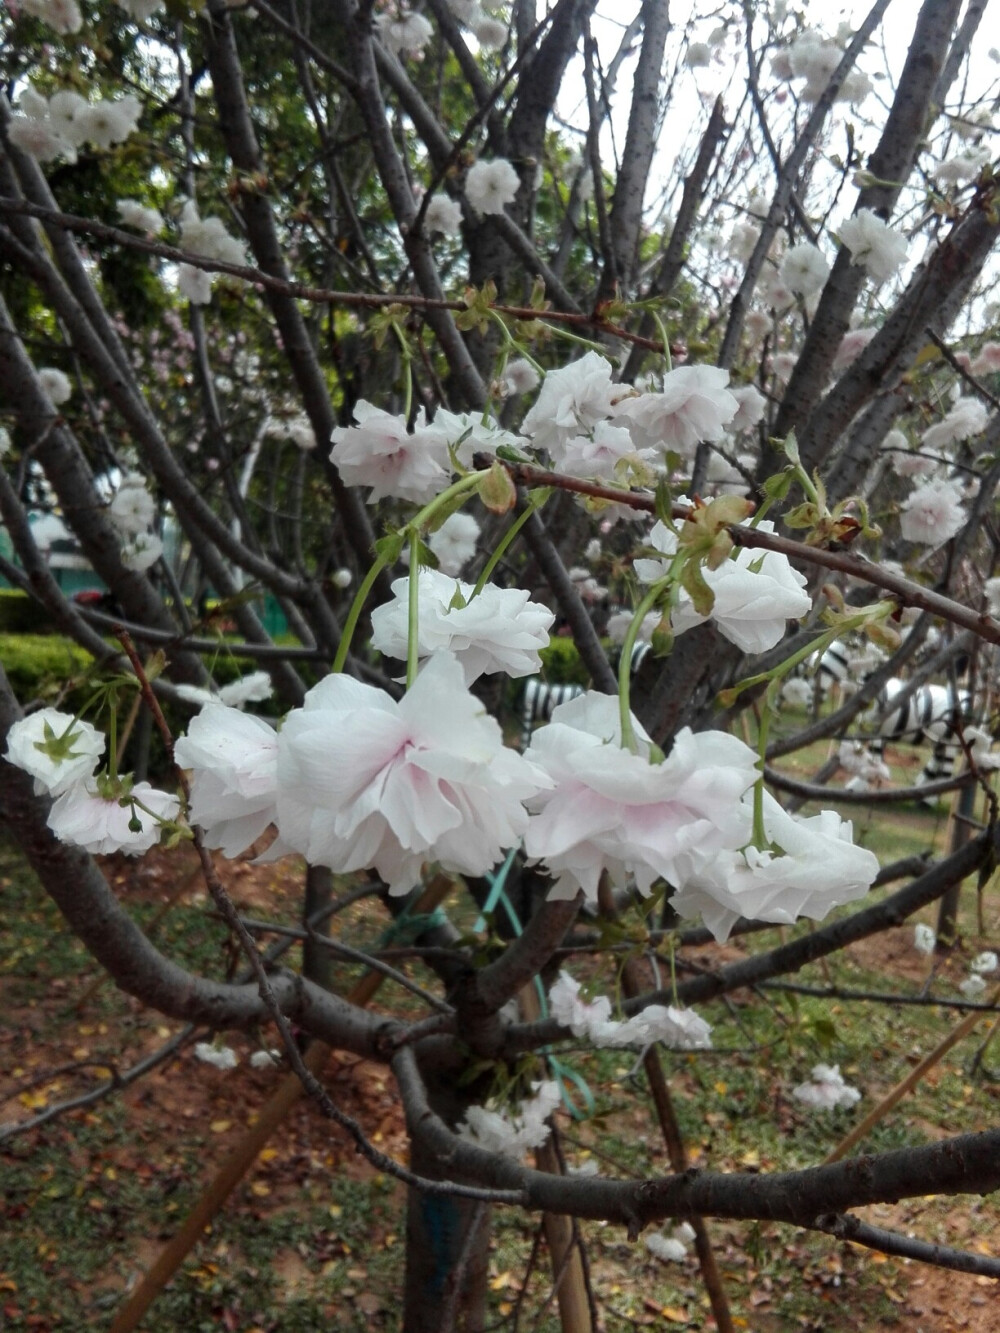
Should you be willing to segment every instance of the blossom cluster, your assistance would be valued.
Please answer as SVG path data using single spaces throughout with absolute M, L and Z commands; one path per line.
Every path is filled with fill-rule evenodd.
M 102 99 L 92 103 L 70 90 L 59 91 L 48 99 L 29 86 L 22 92 L 8 131 L 11 143 L 41 162 L 62 159 L 70 163 L 76 162 L 78 149 L 87 141 L 104 150 L 125 141 L 137 128 L 142 108 L 137 98 L 129 93 L 116 101 Z
M 148 850 L 159 841 L 163 823 L 175 820 L 181 811 L 178 796 L 154 788 L 148 783 L 94 774 L 105 745 L 104 737 L 89 723 L 52 708 L 43 708 L 14 724 L 9 731 L 6 759 L 33 777 L 36 794 L 47 794 L 54 798 L 48 817 L 48 826 L 58 839 L 97 854 L 119 851 L 135 856 Z

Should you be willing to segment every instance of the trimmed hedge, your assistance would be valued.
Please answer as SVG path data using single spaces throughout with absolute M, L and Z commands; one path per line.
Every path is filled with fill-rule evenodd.
M 69 678 L 84 673 L 93 662 L 91 655 L 67 638 L 55 635 L 22 633 L 0 633 L 0 659 L 15 694 L 22 703 L 55 693 Z

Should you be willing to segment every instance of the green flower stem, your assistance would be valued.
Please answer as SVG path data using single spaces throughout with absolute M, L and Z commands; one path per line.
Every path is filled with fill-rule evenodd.
M 117 779 L 117 697 L 115 689 L 111 688 L 108 692 L 109 716 L 109 773 L 112 780 Z
M 632 723 L 630 708 L 630 689 L 632 652 L 640 628 L 646 616 L 660 598 L 664 587 L 671 582 L 673 574 L 671 569 L 671 574 L 654 584 L 640 602 L 630 623 L 623 642 L 618 671 L 618 689 L 622 746 L 635 754 L 639 751 Z
M 418 651 L 419 617 L 419 532 L 411 528 L 410 537 L 410 557 L 408 587 L 408 631 L 406 681 L 407 691 L 411 688 L 416 679 L 419 656 Z
M 413 392 L 412 355 L 407 338 L 403 330 L 394 322 L 392 327 L 400 346 L 403 359 L 404 391 L 405 396 L 403 416 L 405 422 L 409 423 L 412 408 Z
M 760 777 L 754 782 L 753 811 L 753 832 L 752 837 L 753 845 L 762 851 L 768 849 L 769 843 L 764 824 L 764 777 L 763 773 L 765 761 L 771 714 L 771 699 L 765 699 L 765 705 L 761 713 L 758 731 L 758 745 Z
M 531 500 L 515 521 L 510 525 L 484 567 L 478 578 L 472 593 L 472 599 L 481 592 L 497 565 L 520 531 L 537 509 L 541 508 L 548 496 L 546 495 L 541 501 Z
M 420 510 L 406 526 L 404 531 L 407 535 L 414 530 L 419 531 L 427 525 L 439 509 L 448 504 L 456 497 L 476 489 L 481 478 L 488 474 L 484 472 L 470 472 L 453 483 Z
M 382 556 L 378 556 L 359 587 L 351 606 L 341 637 L 340 643 L 331 669 L 333 673 L 339 673 L 343 671 L 352 640 L 365 602 L 380 573 L 389 563 L 388 559 Z
M 670 350 L 669 339 L 662 318 L 656 311 L 651 311 L 652 317 L 658 329 L 663 347 L 663 355 L 666 365 L 666 373 L 672 372 L 672 359 Z

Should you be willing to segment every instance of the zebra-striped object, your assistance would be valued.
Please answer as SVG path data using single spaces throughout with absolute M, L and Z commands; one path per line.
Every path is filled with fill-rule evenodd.
M 971 698 L 968 692 L 937 684 L 923 684 L 898 707 L 893 708 L 893 700 L 904 690 L 905 682 L 896 678 L 890 678 L 861 718 L 862 726 L 867 721 L 872 725 L 881 716 L 877 731 L 870 744 L 873 753 L 882 755 L 887 741 L 899 741 L 915 745 L 930 741 L 933 748 L 929 759 L 915 780 L 915 786 L 950 776 L 961 748 L 958 739 L 959 727 L 971 721 Z
M 526 749 L 535 726 L 550 719 L 555 708 L 585 693 L 585 687 L 575 683 L 547 684 L 541 676 L 530 676 L 525 679 L 520 699 L 521 748 Z M 634 675 L 652 648 L 648 642 L 636 642 L 632 648 L 631 669 Z M 611 664 L 618 666 L 614 657 Z

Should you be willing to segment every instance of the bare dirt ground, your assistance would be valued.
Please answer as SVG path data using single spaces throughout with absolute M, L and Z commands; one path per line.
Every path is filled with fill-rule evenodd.
M 51 1161 L 54 1152 L 73 1173 L 75 1189 L 115 1241 L 108 1259 L 85 1277 L 65 1269 L 57 1236 L 36 1255 L 39 1268 L 92 1306 L 95 1299 L 111 1310 L 175 1230 L 186 1211 L 171 1196 L 190 1198 L 191 1172 L 207 1182 L 285 1076 L 285 1066 L 251 1069 L 247 1060 L 255 1044 L 239 1038 L 240 1067 L 228 1072 L 198 1062 L 190 1046 L 114 1098 L 122 1126 L 113 1146 L 96 1153 L 78 1143 L 78 1129 L 107 1115 L 107 1103 L 77 1111 L 15 1141 L 19 1163 L 36 1153 L 41 1185 L 59 1176 Z M 949 1272 L 829 1243 L 819 1260 L 788 1230 L 763 1231 L 763 1245 L 781 1250 L 778 1268 L 745 1250 L 745 1231 L 720 1222 L 711 1224 L 723 1269 L 738 1277 L 742 1289 L 740 1329 L 760 1333 L 799 1329 L 905 1330 L 909 1333 L 993 1333 L 1000 1328 L 1000 1285 L 984 1278 Z M 0 981 L 5 1020 L 0 1032 L 1 1121 L 21 1121 L 88 1086 L 123 1048 L 122 1067 L 157 1047 L 177 1026 L 113 996 L 81 953 L 79 972 L 53 976 L 25 1002 L 18 971 L 45 972 L 38 958 L 8 959 Z M 341 1180 L 371 1180 L 372 1172 L 340 1131 L 328 1125 L 304 1099 L 291 1111 L 227 1206 L 262 1224 L 275 1222 L 321 1194 L 332 1172 Z M 288 1299 L 310 1296 L 318 1269 L 339 1264 L 347 1276 L 339 1294 L 374 1327 L 395 1327 L 392 1293 L 380 1291 L 336 1224 L 336 1207 L 329 1208 L 333 1222 L 308 1244 L 279 1245 L 272 1262 Z M 875 1224 L 968 1250 L 996 1254 L 1000 1245 L 1000 1221 L 992 1202 L 930 1198 L 871 1208 L 866 1217 Z M 347 1056 L 333 1056 L 325 1076 L 338 1105 L 361 1121 L 380 1148 L 405 1161 L 406 1143 L 400 1111 L 385 1069 Z M 105 868 L 115 889 L 136 910 L 158 911 L 173 899 L 179 912 L 203 896 L 187 848 L 134 863 L 114 860 Z M 278 866 L 227 865 L 222 868 L 236 901 L 247 913 L 276 918 L 295 900 L 299 877 Z M 912 949 L 911 927 L 851 947 L 857 963 L 892 980 L 923 981 L 929 964 Z M 679 1307 L 633 1296 L 628 1324 L 642 1326 L 710 1328 L 693 1259 L 683 1275 L 691 1298 Z M 0 1254 L 0 1329 L 69 1327 L 29 1311 Z M 620 1307 L 621 1245 L 595 1235 L 592 1259 L 595 1280 L 605 1283 L 610 1308 Z M 117 1183 L 154 1189 L 163 1209 L 143 1233 L 117 1199 Z M 367 1243 L 379 1252 L 400 1244 L 399 1192 L 387 1184 L 386 1211 L 373 1218 Z M 828 1323 L 787 1313 L 782 1301 L 797 1278 L 822 1294 Z M 200 1261 L 204 1279 L 243 1260 L 232 1244 L 223 1242 Z M 17 1227 L 28 1204 L 0 1197 L 0 1226 Z M 497 1260 L 493 1280 L 516 1292 L 519 1279 Z M 739 955 L 733 945 L 699 952 L 705 964 Z M 882 1292 L 878 1308 L 859 1309 L 861 1290 Z M 236 1316 L 216 1326 L 256 1333 Z M 945 960 L 941 968 L 963 974 L 959 960 Z M 940 1126 L 926 1125 L 928 1138 L 945 1134 Z M 323 1311 L 337 1327 L 337 1304 Z M 994 1103 L 1000 1089 L 988 1084 L 987 1094 Z

